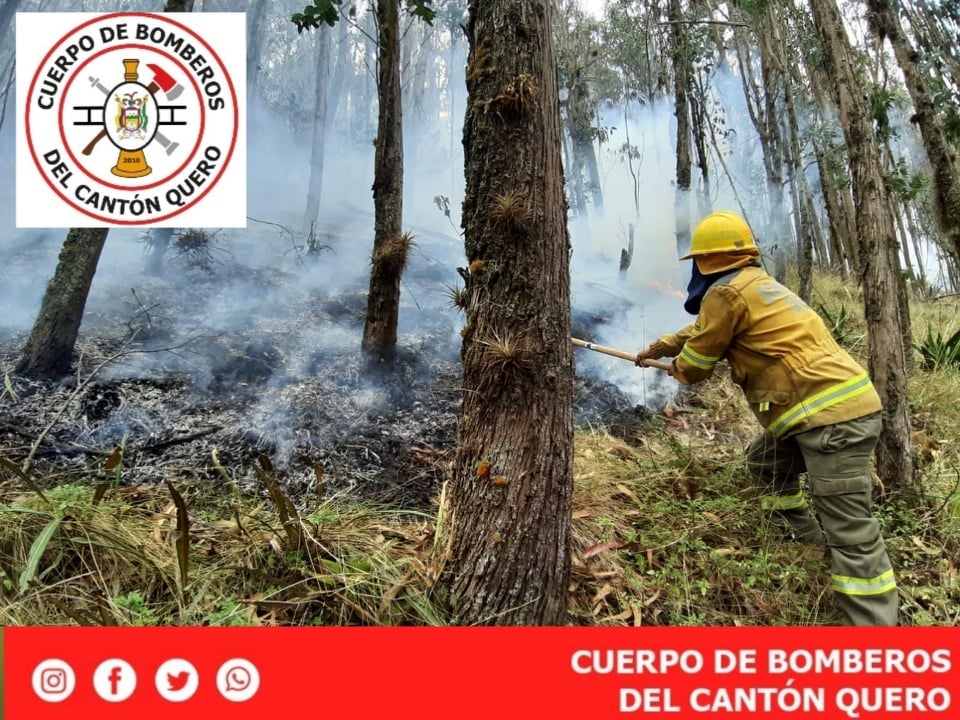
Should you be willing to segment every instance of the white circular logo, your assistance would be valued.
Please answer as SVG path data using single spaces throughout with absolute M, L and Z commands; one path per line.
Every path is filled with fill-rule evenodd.
M 109 659 L 100 663 L 93 674 L 93 683 L 94 689 L 98 696 L 107 702 L 121 702 L 126 700 L 132 695 L 136 688 L 137 682 L 136 672 L 130 664 L 121 659 Z
M 164 222 L 196 204 L 215 186 L 229 164 L 237 142 L 239 122 L 238 98 L 230 75 L 214 48 L 187 25 L 161 14 L 121 13 L 99 16 L 66 33 L 47 53 L 30 82 L 26 112 L 26 137 L 30 156 L 49 188 L 74 210 L 92 219 L 115 225 L 143 225 Z
M 157 670 L 155 676 L 155 686 L 159 694 L 165 699 L 171 702 L 184 702 L 194 695 L 199 685 L 199 676 L 197 670 L 189 661 L 177 658 L 165 661 Z
M 63 702 L 73 693 L 76 683 L 75 673 L 70 665 L 63 660 L 51 658 L 43 661 L 36 666 L 32 675 L 32 686 L 35 693 L 41 700 L 52 703 Z
M 218 670 L 216 681 L 218 690 L 223 697 L 234 702 L 241 702 L 246 701 L 253 697 L 259 689 L 260 679 L 259 671 L 254 664 L 244 658 L 234 658 L 223 663 Z

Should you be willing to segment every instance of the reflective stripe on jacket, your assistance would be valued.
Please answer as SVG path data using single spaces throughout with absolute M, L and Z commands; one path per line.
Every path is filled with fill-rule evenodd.
M 707 379 L 720 359 L 729 362 L 732 380 L 743 388 L 746 398 L 760 423 L 778 437 L 871 414 L 881 409 L 880 399 L 866 371 L 835 341 L 819 315 L 790 290 L 777 282 L 761 268 L 751 266 L 732 273 L 714 284 L 705 294 L 697 321 L 677 333 L 664 336 L 650 346 L 656 357 L 674 356 L 673 373 L 681 383 L 692 384 Z

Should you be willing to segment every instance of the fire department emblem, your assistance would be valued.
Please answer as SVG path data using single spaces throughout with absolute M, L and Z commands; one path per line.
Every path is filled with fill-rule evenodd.
M 55 16 L 67 31 L 46 54 L 38 58 L 18 32 L 18 63 L 25 45 L 34 68 L 23 101 L 27 127 L 22 135 L 34 169 L 25 182 L 22 203 L 19 180 L 22 169 L 18 159 L 18 226 L 31 209 L 41 226 L 174 225 L 215 226 L 245 226 L 245 203 L 245 169 L 236 158 L 242 136 L 238 73 L 229 73 L 225 56 L 239 68 L 245 68 L 244 19 L 240 13 L 172 17 L 150 13 L 42 14 L 45 36 Z M 61 199 L 68 209 L 40 202 L 44 185 Z M 220 207 L 199 210 L 200 202 L 219 189 Z M 24 25 L 29 28 L 32 14 L 24 14 Z M 229 194 L 223 195 L 224 178 L 228 178 Z

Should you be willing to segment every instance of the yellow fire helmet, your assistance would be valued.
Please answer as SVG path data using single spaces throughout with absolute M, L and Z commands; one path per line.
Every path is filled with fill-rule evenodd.
M 737 214 L 727 211 L 718 211 L 709 215 L 702 220 L 693 232 L 689 252 L 679 259 L 683 260 L 702 255 L 749 250 L 758 250 L 751 230 L 747 223 Z

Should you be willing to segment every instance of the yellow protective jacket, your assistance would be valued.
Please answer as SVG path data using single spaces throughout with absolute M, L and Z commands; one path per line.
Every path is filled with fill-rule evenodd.
M 760 267 L 751 266 L 735 270 L 715 282 L 705 293 L 697 321 L 676 333 L 664 336 L 651 344 L 650 349 L 655 357 L 673 356 L 673 374 L 683 385 L 696 383 L 710 377 L 718 360 L 726 360 L 730 366 L 732 379 L 743 389 L 747 400 L 761 424 L 779 438 L 817 427 L 869 415 L 881 409 L 881 401 L 867 373 L 834 339 L 820 317 L 794 293 L 777 282 Z

